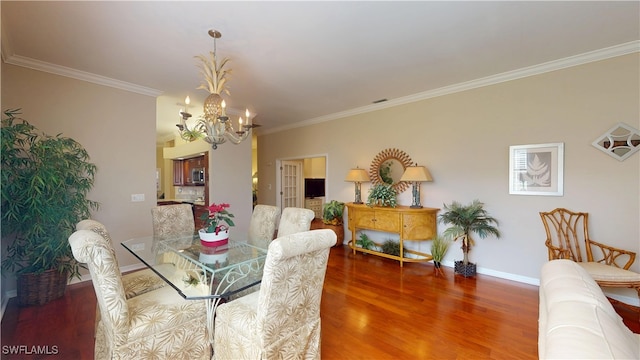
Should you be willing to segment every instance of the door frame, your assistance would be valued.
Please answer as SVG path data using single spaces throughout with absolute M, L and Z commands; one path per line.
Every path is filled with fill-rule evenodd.
M 275 188 L 276 196 L 276 205 L 282 212 L 282 200 L 281 196 L 282 188 L 280 169 L 282 165 L 282 161 L 294 161 L 298 160 L 302 161 L 308 158 L 325 157 L 325 178 L 327 179 L 325 182 L 325 199 L 329 198 L 329 189 L 328 185 L 329 173 L 329 155 L 326 153 L 322 153 L 320 154 L 305 155 L 283 158 L 279 158 L 275 160 L 275 176 L 276 184 Z M 304 173 L 301 177 L 302 182 L 304 178 Z M 303 205 L 304 207 L 304 193 L 303 195 Z

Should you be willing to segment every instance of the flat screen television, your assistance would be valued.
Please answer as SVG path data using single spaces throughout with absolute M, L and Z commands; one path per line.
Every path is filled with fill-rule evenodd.
M 306 198 L 325 197 L 325 179 L 317 178 L 305 178 L 305 182 L 304 186 L 305 196 Z

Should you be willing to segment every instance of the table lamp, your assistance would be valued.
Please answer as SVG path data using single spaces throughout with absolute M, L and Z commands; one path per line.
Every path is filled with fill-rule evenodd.
M 400 180 L 401 181 L 412 182 L 412 186 L 413 202 L 410 208 L 422 208 L 422 205 L 420 203 L 420 182 L 431 181 L 433 180 L 428 170 L 423 166 L 418 166 L 417 164 L 414 166 L 410 166 L 406 168 Z
M 351 182 L 355 182 L 355 199 L 354 204 L 362 204 L 361 197 L 361 183 L 371 181 L 367 173 L 364 169 L 356 168 L 350 170 L 347 175 L 345 181 Z

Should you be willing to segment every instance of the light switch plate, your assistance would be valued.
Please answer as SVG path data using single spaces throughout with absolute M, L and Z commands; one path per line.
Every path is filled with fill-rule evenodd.
M 146 199 L 145 198 L 144 194 L 132 194 L 131 197 L 131 201 L 134 202 L 142 202 Z

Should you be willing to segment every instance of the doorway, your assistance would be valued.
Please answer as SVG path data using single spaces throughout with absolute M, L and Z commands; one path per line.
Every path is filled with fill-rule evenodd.
M 305 179 L 320 179 L 324 180 L 327 178 L 327 154 L 323 154 L 291 159 L 276 160 L 277 169 L 276 184 L 277 193 L 276 200 L 276 206 L 282 210 L 287 207 L 297 207 L 306 208 L 309 199 L 305 198 Z M 321 196 L 313 198 L 317 201 L 321 201 L 323 205 L 327 189 L 327 183 L 325 181 Z

